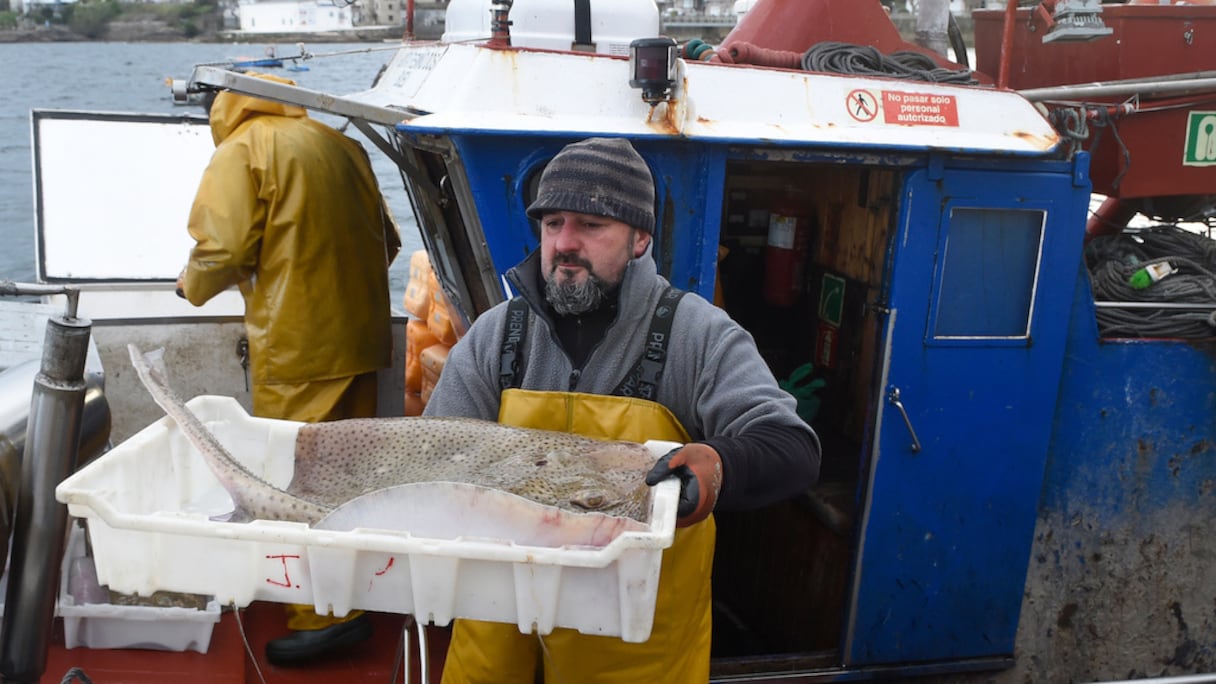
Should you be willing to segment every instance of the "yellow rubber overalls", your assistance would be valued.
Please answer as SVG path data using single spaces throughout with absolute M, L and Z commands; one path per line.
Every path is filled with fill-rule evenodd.
M 654 625 L 648 642 L 631 644 L 614 637 L 583 635 L 574 630 L 558 628 L 545 637 L 521 633 L 515 624 L 456 620 L 442 679 L 444 684 L 488 683 L 533 684 L 538 663 L 543 663 L 545 684 L 602 684 L 703 683 L 708 681 L 711 634 L 711 575 L 716 527 L 711 517 L 698 524 L 676 531 L 673 545 L 663 553 Z M 601 439 L 690 441 L 687 432 L 665 406 L 643 399 L 573 393 L 509 389 L 503 392 L 498 422 L 509 425 L 563 431 Z
M 350 377 L 296 384 L 255 384 L 252 391 L 254 412 L 257 416 L 309 422 L 315 422 L 377 416 L 377 374 L 372 372 Z M 341 618 L 328 614 L 318 614 L 312 604 L 284 604 L 288 630 L 305 631 L 317 630 L 354 619 L 364 612 L 356 609 Z

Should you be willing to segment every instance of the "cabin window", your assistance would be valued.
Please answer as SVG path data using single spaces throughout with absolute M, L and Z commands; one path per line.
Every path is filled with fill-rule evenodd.
M 938 340 L 961 339 L 1028 339 L 1029 335 L 1045 219 L 1045 212 L 1032 210 L 956 208 L 950 211 L 942 255 L 935 314 L 932 325 L 932 337 Z
M 527 178 L 523 186 L 523 205 L 524 211 L 535 200 L 539 193 L 539 181 L 544 169 L 548 162 L 543 165 L 537 166 Z M 529 223 L 534 237 L 539 243 L 540 237 L 539 222 L 529 218 Z

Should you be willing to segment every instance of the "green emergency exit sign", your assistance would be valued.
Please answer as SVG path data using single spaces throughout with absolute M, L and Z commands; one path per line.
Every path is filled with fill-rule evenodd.
M 1183 165 L 1190 166 L 1203 166 L 1216 165 L 1216 112 L 1209 111 L 1205 112 L 1193 111 L 1189 113 Z
M 830 274 L 824 274 L 821 283 L 821 290 L 819 304 L 819 318 L 835 327 L 839 327 L 841 323 L 843 310 L 845 290 L 845 280 Z

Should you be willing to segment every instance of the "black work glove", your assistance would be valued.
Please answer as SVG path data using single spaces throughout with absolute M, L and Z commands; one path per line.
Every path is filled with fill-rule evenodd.
M 703 520 L 713 511 L 722 485 L 722 464 L 719 454 L 709 444 L 692 443 L 674 449 L 659 459 L 646 476 L 645 483 L 651 487 L 671 476 L 677 477 L 681 484 L 680 496 L 677 511 L 677 527 L 687 527 Z

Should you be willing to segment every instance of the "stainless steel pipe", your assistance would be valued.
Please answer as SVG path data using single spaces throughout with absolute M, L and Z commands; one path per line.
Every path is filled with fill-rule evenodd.
M 21 481 L 22 456 L 25 449 L 31 404 L 31 393 L 42 364 L 39 359 L 32 359 L 0 371 L 0 574 L 4 571 L 12 532 L 16 503 Z M 86 386 L 77 459 L 74 470 L 104 452 L 109 445 L 112 418 L 108 401 L 104 393 L 104 375 L 99 371 L 86 371 L 85 381 Z
M 0 673 L 7 683 L 38 682 L 45 671 L 66 532 L 67 508 L 55 499 L 54 488 L 71 473 L 78 454 L 86 385 L 83 375 L 92 323 L 76 318 L 53 318 L 48 321 L 41 368 L 34 381 L 25 449 L 22 459 L 22 478 L 15 517 L 9 580 L 0 641 Z
M 1216 78 L 1205 77 L 1189 78 L 1178 76 L 1172 78 L 1164 77 L 1148 82 L 1144 79 L 1133 79 L 1126 81 L 1097 82 L 1088 84 L 1078 84 L 1019 90 L 1018 94 L 1031 101 L 1070 100 L 1105 97 L 1155 96 L 1174 95 L 1210 91 L 1216 88 Z

